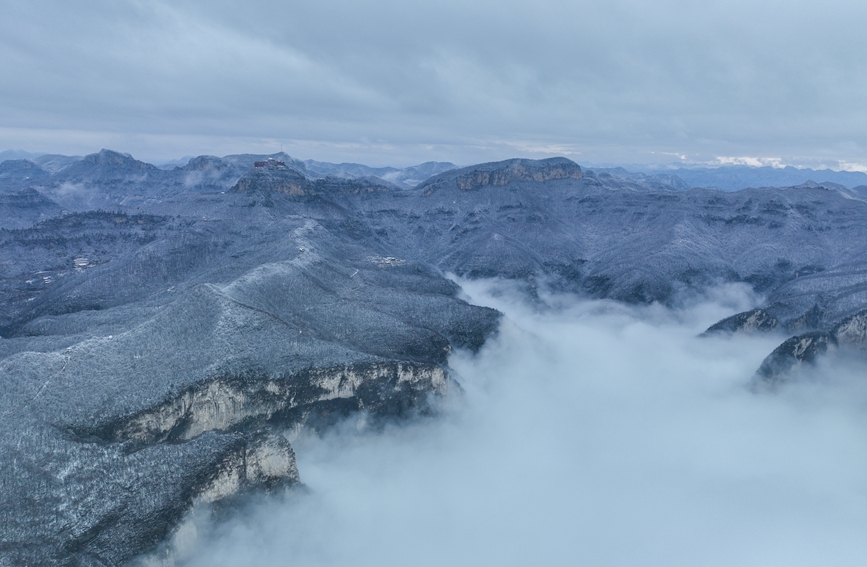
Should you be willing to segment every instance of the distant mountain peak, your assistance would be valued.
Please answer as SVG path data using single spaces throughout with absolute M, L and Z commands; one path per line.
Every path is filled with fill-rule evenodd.
M 375 177 L 353 178 L 328 177 L 320 178 L 312 178 L 305 173 L 274 159 L 258 162 L 245 174 L 238 181 L 231 189 L 232 192 L 266 195 L 273 193 L 279 193 L 294 197 L 318 195 L 357 194 L 387 191 L 397 189 L 394 185 Z
M 515 181 L 532 181 L 541 182 L 558 179 L 580 179 L 584 176 L 581 168 L 574 162 L 563 156 L 538 160 L 517 158 L 496 162 L 491 162 L 449 171 L 439 174 L 420 184 L 419 188 L 429 193 L 443 187 L 456 187 L 461 190 L 468 191 L 487 186 L 502 186 Z
M 191 159 L 183 166 L 180 169 L 192 171 L 202 171 L 223 170 L 229 168 L 230 164 L 221 158 L 209 155 L 202 155 Z
M 81 162 L 91 165 L 100 165 L 121 166 L 143 170 L 158 169 L 156 166 L 135 159 L 129 154 L 106 149 L 101 149 L 99 152 L 85 156 Z
M 249 193 L 258 191 L 282 193 L 292 196 L 301 196 L 310 193 L 310 180 L 301 172 L 288 166 L 283 162 L 272 158 L 264 161 L 256 161 L 253 166 L 237 183 L 230 191 L 236 192 Z
M 254 166 L 255 162 L 266 161 L 270 159 L 284 163 L 289 167 L 306 174 L 306 167 L 305 163 L 281 151 L 270 155 L 262 154 L 236 154 L 224 156 L 222 159 L 229 163 L 246 168 Z

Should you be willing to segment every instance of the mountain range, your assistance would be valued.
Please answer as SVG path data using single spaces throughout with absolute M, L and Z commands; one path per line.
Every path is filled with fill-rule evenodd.
M 462 167 L 432 162 L 404 169 L 299 161 L 285 154 L 200 156 L 166 170 L 118 152 L 106 150 L 85 157 L 45 156 L 0 162 L 0 416 L 0 518 L 0 565 L 120 565 L 159 546 L 196 503 L 229 504 L 249 491 L 277 490 L 301 481 L 286 430 L 322 430 L 350 416 L 365 415 L 371 427 L 436 412 L 436 398 L 461 392 L 447 365 L 453 349 L 478 350 L 497 330 L 502 316 L 494 310 L 465 303 L 450 276 L 516 279 L 531 298 L 543 288 L 637 304 L 676 305 L 680 298 L 723 283 L 746 283 L 767 299 L 759 308 L 721 320 L 706 333 L 778 332 L 781 342 L 750 380 L 756 388 L 783 388 L 791 370 L 837 351 L 861 353 L 867 344 L 867 199 L 856 189 L 832 182 L 728 191 L 694 187 L 678 175 L 583 169 L 569 159 L 513 160 Z

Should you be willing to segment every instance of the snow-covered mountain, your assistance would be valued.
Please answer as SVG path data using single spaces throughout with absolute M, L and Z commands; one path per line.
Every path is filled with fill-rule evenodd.
M 837 349 L 860 350 L 867 342 L 863 311 L 867 306 L 867 201 L 858 192 L 833 184 L 727 191 L 685 187 L 674 177 L 640 176 L 621 171 L 587 171 L 568 159 L 510 160 L 461 168 L 427 163 L 402 178 L 372 169 L 304 163 L 287 155 L 200 156 L 179 167 L 163 170 L 122 153 L 105 150 L 82 158 L 6 161 L 0 165 L 0 404 L 3 428 L 0 434 L 0 510 L 6 526 L 2 545 L 14 564 L 119 564 L 161 542 L 193 503 L 226 501 L 248 490 L 265 490 L 299 481 L 293 450 L 276 431 L 290 427 L 320 429 L 363 409 L 375 424 L 432 411 L 431 399 L 459 387 L 449 373 L 447 355 L 455 348 L 477 350 L 500 325 L 497 311 L 467 304 L 446 275 L 518 279 L 530 295 L 544 287 L 626 302 L 676 304 L 683 295 L 722 283 L 745 282 L 768 299 L 760 308 L 722 321 L 708 332 L 783 332 L 780 345 L 758 372 L 757 384 L 779 384 L 790 367 Z

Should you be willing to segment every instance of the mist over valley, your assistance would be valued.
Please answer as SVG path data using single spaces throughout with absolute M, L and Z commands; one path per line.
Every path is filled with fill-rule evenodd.
M 702 330 L 734 308 L 745 309 L 757 300 L 744 286 L 728 286 L 699 297 L 684 298 L 677 307 L 639 306 L 554 294 L 533 305 L 512 281 L 462 281 L 468 300 L 497 308 L 506 315 L 499 331 L 477 354 L 458 350 L 448 361 L 463 389 L 442 400 L 439 416 L 371 431 L 357 415 L 322 436 L 293 437 L 306 488 L 244 506 L 229 522 L 213 525 L 205 514 L 189 518 L 173 544 L 182 565 L 285 565 L 480 564 L 525 565 L 536 561 L 551 565 L 760 565 L 781 562 L 791 565 L 859 565 L 864 552 L 863 532 L 867 518 L 863 477 L 867 393 L 859 366 L 840 361 L 819 365 L 806 379 L 774 395 L 755 395 L 747 381 L 775 341 L 774 337 L 698 337 Z

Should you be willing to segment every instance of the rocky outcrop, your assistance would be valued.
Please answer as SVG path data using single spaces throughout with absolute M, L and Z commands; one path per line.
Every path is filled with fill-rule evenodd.
M 350 402 L 341 406 L 352 409 L 365 409 L 376 416 L 384 417 L 394 412 L 386 410 L 395 403 L 424 412 L 428 411 L 427 396 L 445 394 L 451 381 L 440 366 L 393 362 L 315 369 L 276 378 L 254 373 L 218 378 L 193 387 L 179 395 L 129 418 L 96 430 L 77 429 L 81 437 L 97 437 L 113 442 L 130 442 L 136 445 L 172 441 L 186 441 L 209 431 L 228 431 L 243 425 L 246 430 L 253 424 L 270 424 L 285 428 L 301 425 L 322 406 L 334 400 Z
M 867 310 L 863 310 L 855 314 L 846 318 L 836 325 L 832 331 L 834 338 L 841 347 L 847 347 L 862 350 L 867 350 Z
M 302 173 L 292 168 L 287 167 L 284 163 L 274 160 L 267 160 L 263 166 L 255 167 L 239 179 L 237 184 L 230 190 L 234 192 L 247 193 L 263 192 L 268 193 L 280 193 L 292 196 L 302 196 L 310 193 L 311 185 L 310 180 Z
M 250 490 L 272 489 L 276 486 L 287 486 L 299 483 L 300 479 L 293 450 L 290 444 L 282 435 L 266 430 L 241 446 L 236 451 L 229 453 L 214 467 L 213 474 L 201 485 L 193 488 L 194 497 L 190 504 L 214 503 L 233 497 Z
M 819 356 L 825 354 L 829 349 L 837 346 L 837 342 L 833 334 L 820 331 L 816 331 L 790 338 L 784 342 L 765 358 L 758 370 L 756 376 L 758 382 L 768 385 L 772 385 L 785 381 L 786 377 L 794 368 L 803 364 L 813 364 Z
M 230 190 L 234 192 L 267 196 L 274 193 L 297 197 L 317 195 L 340 195 L 359 194 L 382 191 L 392 189 L 385 181 L 375 178 L 366 178 L 346 179 L 334 177 L 311 179 L 305 173 L 288 166 L 282 162 L 273 159 L 259 162 L 239 180 Z
M 777 318 L 770 314 L 766 310 L 759 308 L 736 314 L 722 320 L 708 328 L 703 334 L 704 336 L 722 333 L 740 333 L 747 334 L 759 332 L 769 332 L 779 328 L 779 322 Z
M 789 333 L 802 333 L 816 330 L 829 329 L 825 320 L 827 312 L 816 304 L 804 312 L 794 311 L 791 306 L 774 304 L 762 308 L 758 308 L 739 313 L 721 320 L 708 328 L 701 336 L 708 336 L 721 333 L 734 334 L 741 334 L 764 333 L 785 331 Z
M 433 177 L 418 187 L 426 193 L 430 194 L 442 188 L 457 188 L 463 191 L 469 191 L 487 186 L 503 186 L 516 181 L 527 181 L 542 182 L 563 179 L 581 179 L 583 175 L 580 167 L 572 161 L 565 158 L 550 158 L 541 160 L 515 159 L 485 164 L 449 171 Z
M 774 384 L 785 381 L 789 373 L 796 367 L 803 364 L 814 364 L 819 357 L 831 351 L 842 350 L 859 353 L 867 352 L 867 310 L 862 310 L 842 320 L 829 331 L 815 331 L 799 335 L 788 339 L 773 351 L 763 362 L 756 374 L 756 379 L 765 384 Z
M 181 169 L 188 171 L 204 171 L 208 172 L 215 171 L 223 171 L 231 168 L 233 166 L 230 163 L 216 156 L 203 155 L 190 159 Z

